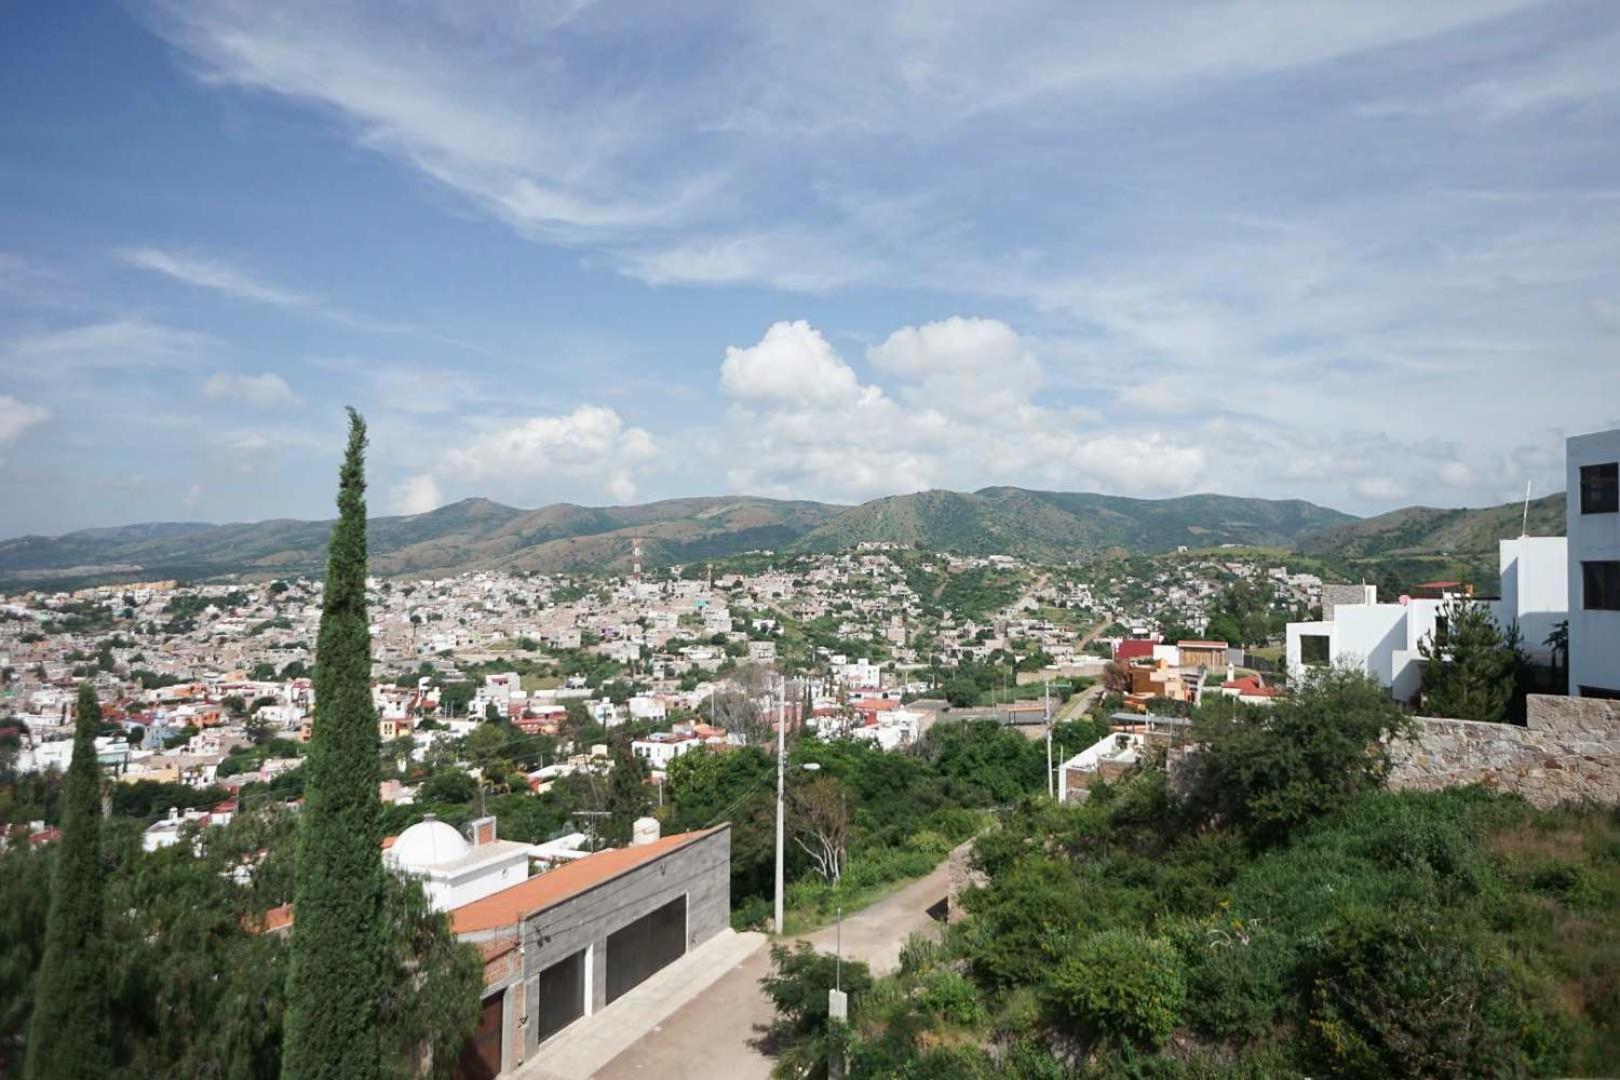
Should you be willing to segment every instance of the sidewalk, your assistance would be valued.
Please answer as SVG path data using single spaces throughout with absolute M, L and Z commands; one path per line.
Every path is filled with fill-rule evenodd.
M 593 1076 L 609 1062 L 650 1033 L 681 1008 L 763 949 L 767 937 L 757 932 L 740 933 L 727 929 L 667 966 L 602 1010 L 575 1022 L 539 1048 L 535 1056 L 510 1074 L 519 1080 L 581 1080 Z

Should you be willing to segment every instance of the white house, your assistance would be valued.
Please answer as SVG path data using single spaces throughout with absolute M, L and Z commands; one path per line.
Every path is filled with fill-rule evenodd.
M 1573 437 L 1566 442 L 1566 530 L 1568 541 L 1569 656 L 1568 663 L 1570 694 L 1583 697 L 1620 698 L 1620 428 Z
M 667 708 L 661 699 L 647 695 L 637 695 L 628 698 L 628 707 L 631 718 L 637 721 L 663 721 L 667 716 Z
M 632 741 L 631 747 L 634 754 L 648 763 L 649 767 L 655 770 L 662 770 L 678 756 L 704 745 L 695 734 L 684 734 L 673 732 L 657 732 L 645 738 Z
M 431 816 L 403 831 L 384 851 L 384 863 L 396 871 L 420 879 L 433 909 L 446 912 L 527 880 L 529 845 L 497 839 L 495 819 L 489 816 L 470 823 L 475 842 L 469 842 L 457 829 Z
M 1286 634 L 1286 659 L 1290 679 L 1301 679 L 1308 668 L 1332 664 L 1356 666 L 1390 688 L 1393 696 L 1403 701 L 1412 698 L 1421 686 L 1422 658 L 1417 645 L 1426 637 L 1432 638 L 1443 600 L 1411 599 L 1404 603 L 1339 604 L 1331 621 L 1288 623 Z

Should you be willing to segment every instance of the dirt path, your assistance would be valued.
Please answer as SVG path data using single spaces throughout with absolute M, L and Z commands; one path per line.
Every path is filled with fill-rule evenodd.
M 760 1078 L 768 1078 L 774 1062 L 754 1045 L 773 1017 L 773 1011 L 758 982 L 770 969 L 768 948 L 760 948 L 732 969 L 701 996 L 681 1008 L 595 1075 L 606 1080 L 629 1080 L 633 1078 Z M 842 929 L 843 956 L 868 962 L 878 974 L 896 969 L 901 947 L 913 930 L 938 935 L 939 928 L 926 911 L 947 894 L 947 864 L 943 863 L 931 873 L 866 908 L 845 916 Z M 836 926 L 829 926 L 803 937 L 822 951 L 832 951 L 840 933 Z

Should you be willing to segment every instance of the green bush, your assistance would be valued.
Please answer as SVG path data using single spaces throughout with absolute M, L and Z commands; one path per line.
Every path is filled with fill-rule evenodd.
M 1416 914 L 1360 911 L 1305 943 L 1309 981 L 1308 1054 L 1313 1065 L 1334 1075 L 1462 1077 L 1544 1074 L 1560 1068 L 1563 1019 L 1534 1003 L 1508 967 L 1458 931 Z
M 902 974 L 922 974 L 927 972 L 939 963 L 945 951 L 941 943 L 922 933 L 914 931 L 910 934 L 902 945 L 899 956 L 899 969 Z
M 924 978 L 918 999 L 923 1008 L 947 1023 L 966 1026 L 980 1022 L 984 1017 L 984 1007 L 974 986 L 960 974 L 948 968 L 936 968 Z
M 1218 1039 L 1249 1041 L 1262 1038 L 1271 1031 L 1277 1020 L 1277 1002 L 1283 1000 L 1296 958 L 1282 934 L 1246 923 L 1243 919 L 1224 914 L 1203 921 L 1185 920 L 1170 933 L 1186 964 L 1187 997 L 1184 1012 L 1186 1023 L 1200 1032 Z
M 1176 1025 L 1186 999 L 1187 989 L 1180 956 L 1168 940 L 1125 929 L 1109 929 L 1083 938 L 1052 974 L 1047 991 L 1058 1019 L 1078 1029 L 1083 1034 L 1154 1048 L 1164 1045 Z
M 761 929 L 767 925 L 773 914 L 773 903 L 764 897 L 749 897 L 734 909 L 731 916 L 731 924 L 734 930 L 741 931 Z
M 792 949 L 780 944 L 771 946 L 772 972 L 760 981 L 782 1024 L 791 1032 L 806 1033 L 824 1029 L 829 1017 L 828 992 L 838 980 L 849 997 L 852 1020 L 861 998 L 874 985 L 869 969 L 863 961 L 843 960 L 841 966 L 833 954 L 817 952 L 808 942 L 798 941 Z

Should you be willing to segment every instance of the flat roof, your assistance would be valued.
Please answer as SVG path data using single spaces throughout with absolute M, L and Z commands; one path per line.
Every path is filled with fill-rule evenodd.
M 601 851 L 567 863 L 473 902 L 454 909 L 450 912 L 453 929 L 458 935 L 514 925 L 523 919 L 590 890 L 730 827 L 728 822 L 712 828 L 665 837 L 648 844 Z

